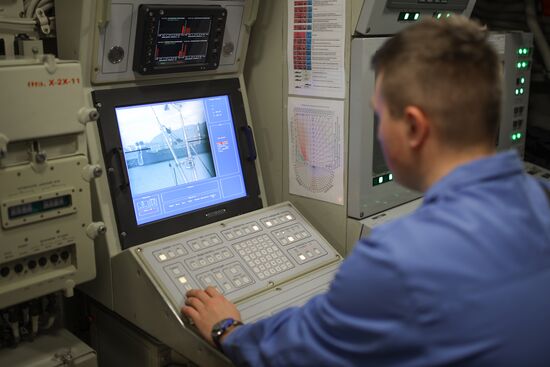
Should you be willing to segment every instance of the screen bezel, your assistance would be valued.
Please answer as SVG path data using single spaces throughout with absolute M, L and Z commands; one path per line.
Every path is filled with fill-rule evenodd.
M 193 82 L 101 90 L 92 92 L 92 98 L 100 113 L 98 125 L 103 154 L 121 246 L 124 249 L 204 225 L 262 208 L 255 160 L 248 157 L 254 153 L 248 151 L 249 141 L 244 130 L 248 128 L 244 106 L 238 78 Z M 137 224 L 131 192 L 127 176 L 127 169 L 122 150 L 122 146 L 115 109 L 121 107 L 218 96 L 228 96 L 232 115 L 235 133 L 247 195 L 241 198 L 140 225 Z

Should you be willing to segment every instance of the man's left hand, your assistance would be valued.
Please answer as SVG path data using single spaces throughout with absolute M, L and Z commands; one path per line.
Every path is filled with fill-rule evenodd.
M 198 329 L 200 333 L 210 344 L 214 345 L 211 335 L 212 327 L 218 322 L 225 319 L 230 318 L 241 321 L 241 316 L 235 305 L 228 300 L 214 287 L 209 287 L 204 290 L 195 289 L 191 290 L 186 293 L 187 298 L 185 302 L 186 305 L 181 309 L 182 313 L 191 319 Z

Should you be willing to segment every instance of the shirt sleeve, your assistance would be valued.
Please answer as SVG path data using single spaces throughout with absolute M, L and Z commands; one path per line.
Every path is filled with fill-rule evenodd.
M 359 241 L 351 255 L 345 260 L 336 275 L 328 292 L 313 298 L 302 307 L 287 309 L 271 317 L 238 328 L 224 339 L 223 351 L 236 365 L 251 366 L 331 366 L 393 364 L 417 354 L 415 329 L 411 317 L 411 305 L 406 294 L 402 275 L 393 262 L 390 250 L 374 239 Z

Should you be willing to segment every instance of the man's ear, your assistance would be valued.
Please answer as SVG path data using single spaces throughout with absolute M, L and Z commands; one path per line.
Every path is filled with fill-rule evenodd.
M 415 149 L 421 147 L 425 142 L 431 132 L 431 122 L 424 112 L 419 108 L 415 106 L 407 106 L 404 111 L 404 120 L 406 124 L 406 135 L 408 142 L 410 148 Z

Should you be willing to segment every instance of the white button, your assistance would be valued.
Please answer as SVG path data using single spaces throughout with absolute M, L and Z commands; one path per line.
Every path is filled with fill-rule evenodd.
M 259 229 L 260 228 L 256 225 L 253 225 L 252 228 L 254 231 L 258 231 Z
M 314 251 L 316 254 L 320 254 L 320 250 L 317 248 L 315 248 Z
M 167 260 L 167 256 L 164 254 L 159 254 L 158 256 L 159 260 L 163 261 Z
M 269 227 L 273 225 L 271 221 L 267 221 L 265 224 L 267 224 L 265 225 Z
M 299 257 L 302 261 L 306 259 L 306 257 L 302 254 L 300 254 Z
M 219 272 L 215 273 L 215 275 L 218 279 L 222 279 L 223 278 L 223 274 Z
M 199 250 L 200 248 L 200 247 L 196 242 L 195 244 L 194 242 L 193 247 L 195 250 Z
M 208 256 L 207 259 L 210 263 L 213 263 L 215 261 L 213 257 L 212 256 Z
M 186 290 L 191 290 L 192 289 L 191 285 L 187 284 L 184 286 Z
M 183 276 L 181 277 L 180 278 L 179 276 L 178 281 L 183 284 L 187 283 L 187 279 Z
M 204 280 L 206 283 L 210 284 L 214 281 L 209 277 L 205 277 Z
M 294 237 L 290 236 L 289 235 L 288 239 L 291 243 L 292 242 L 295 240 Z
M 236 268 L 234 268 L 234 267 L 230 269 L 231 273 L 236 274 L 238 272 Z
M 177 248 L 177 250 L 176 250 L 179 255 L 183 255 L 184 253 L 183 249 L 181 248 Z
M 172 270 L 175 275 L 179 275 L 181 272 L 179 268 L 176 268 L 172 269 Z
M 264 277 L 263 273 L 259 273 L 258 276 L 260 279 L 263 279 Z
M 227 233 L 226 237 L 227 235 L 227 238 L 232 239 L 234 237 L 232 233 Z
M 224 286 L 226 290 L 230 290 L 231 288 L 231 287 L 228 283 L 224 283 Z
M 249 278 L 245 276 L 245 277 L 242 278 L 243 282 L 245 283 L 249 283 L 250 281 L 250 279 Z
M 251 232 L 249 228 L 245 228 L 244 230 L 246 234 L 247 233 L 248 235 L 248 233 L 252 233 Z
M 172 258 L 175 257 L 175 253 L 172 251 L 168 251 L 168 256 Z
M 308 257 L 312 257 L 314 255 L 309 251 L 307 251 L 306 254 Z
M 206 265 L 207 265 L 206 261 L 204 259 L 200 259 L 199 261 L 201 265 L 205 266 Z
M 270 275 L 269 271 L 266 270 L 266 272 L 265 270 L 263 274 L 266 276 L 269 276 Z
M 197 262 L 196 261 L 192 261 L 191 264 L 192 267 L 195 268 L 198 266 Z
M 294 218 L 290 215 L 286 215 L 286 219 L 291 220 Z
M 239 286 L 242 284 L 240 280 L 238 279 L 236 279 L 235 282 L 236 285 Z

